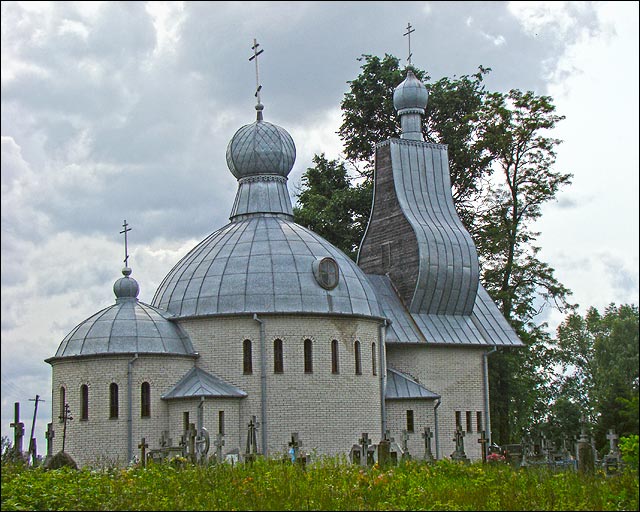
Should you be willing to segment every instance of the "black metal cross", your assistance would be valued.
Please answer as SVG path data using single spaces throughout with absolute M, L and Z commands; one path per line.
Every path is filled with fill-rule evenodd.
M 255 59 L 256 75 L 256 90 L 255 95 L 259 104 L 261 103 L 260 98 L 260 92 L 262 87 L 259 83 L 259 75 L 258 56 L 265 51 L 262 49 L 258 51 L 259 44 L 254 37 L 254 42 L 251 48 L 255 53 L 249 58 L 249 62 L 250 61 Z
M 412 55 L 411 50 L 410 37 L 411 33 L 415 32 L 415 30 L 411 26 L 409 22 L 407 26 L 407 32 L 402 36 L 408 36 L 408 42 L 409 54 L 407 59 L 409 67 L 410 66 L 412 65 L 411 60 Z
M 70 409 L 68 403 L 65 403 L 63 409 L 63 414 L 58 418 L 63 420 L 63 433 L 62 452 L 65 452 L 66 433 L 67 426 L 67 422 L 73 420 L 70 414 Z
M 125 218 L 123 225 L 123 231 L 120 231 L 120 234 L 124 234 L 125 244 L 125 257 L 124 259 L 125 267 L 128 267 L 128 247 L 127 236 L 127 232 L 131 231 L 131 228 L 126 227 L 128 226 L 126 219 Z

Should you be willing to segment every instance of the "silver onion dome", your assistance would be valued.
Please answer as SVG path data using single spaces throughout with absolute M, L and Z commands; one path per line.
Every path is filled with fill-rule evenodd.
M 423 114 L 428 102 L 428 91 L 424 85 L 414 74 L 411 70 L 408 70 L 406 79 L 394 89 L 393 100 L 395 109 L 401 114 L 403 110 L 410 109 L 421 109 Z
M 234 176 L 239 179 L 251 176 L 264 175 L 274 175 L 287 177 L 295 162 L 296 152 L 295 146 L 292 138 L 288 132 L 280 126 L 264 121 L 262 115 L 263 105 L 259 104 L 255 106 L 257 111 L 257 120 L 253 123 L 241 127 L 234 135 L 228 145 L 226 155 L 227 165 Z

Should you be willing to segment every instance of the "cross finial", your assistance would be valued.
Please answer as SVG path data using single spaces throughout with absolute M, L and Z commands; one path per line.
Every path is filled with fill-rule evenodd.
M 256 90 L 255 95 L 259 104 L 261 103 L 260 98 L 260 92 L 262 87 L 259 82 L 259 74 L 258 57 L 264 50 L 262 49 L 258 51 L 259 44 L 254 37 L 252 49 L 254 53 L 249 59 L 250 61 L 255 59 L 256 77 Z
M 406 28 L 407 32 L 402 36 L 408 36 L 408 44 L 409 52 L 407 60 L 408 61 L 408 65 L 411 66 L 412 64 L 411 59 L 412 55 L 411 50 L 411 45 L 410 41 L 411 33 L 415 32 L 415 30 L 411 26 L 409 22 Z
M 125 218 L 123 225 L 123 231 L 120 231 L 120 234 L 124 234 L 125 246 L 125 256 L 124 261 L 125 267 L 128 267 L 128 247 L 127 236 L 127 232 L 131 231 L 131 228 L 128 228 L 128 224 Z

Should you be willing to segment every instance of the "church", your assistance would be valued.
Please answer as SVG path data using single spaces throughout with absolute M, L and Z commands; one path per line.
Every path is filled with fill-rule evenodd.
M 431 432 L 435 458 L 450 458 L 462 431 L 466 455 L 473 460 L 481 457 L 481 433 L 490 436 L 487 358 L 498 347 L 522 347 L 522 343 L 479 282 L 479 262 L 474 242 L 457 215 L 452 198 L 446 145 L 424 142 L 422 124 L 428 99 L 428 91 L 409 69 L 405 80 L 394 90 L 393 101 L 403 130 L 400 138 L 383 141 L 376 146 L 372 213 L 356 262 L 313 231 L 295 223 L 286 180 L 297 156 L 294 142 L 286 129 L 265 121 L 259 95 L 255 121 L 238 129 L 227 145 L 227 166 L 239 183 L 228 224 L 212 232 L 175 264 L 156 290 L 151 305 L 138 301 L 139 286 L 127 265 L 114 285 L 115 302 L 78 324 L 61 342 L 54 356 L 45 360 L 52 366 L 52 454 L 64 450 L 81 466 L 108 460 L 123 466 L 140 455 L 141 444 L 150 451 L 180 446 L 192 431 L 199 447 L 224 440 L 224 452 L 245 455 L 249 433 L 256 453 L 274 457 L 287 453 L 293 432 L 298 434 L 304 450 L 317 456 L 347 454 L 365 432 L 375 444 L 387 434 L 403 442 L 414 458 L 423 458 L 426 432 Z

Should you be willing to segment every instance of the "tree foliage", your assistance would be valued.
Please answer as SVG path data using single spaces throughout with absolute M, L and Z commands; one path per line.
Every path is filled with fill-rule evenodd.
M 622 435 L 638 434 L 639 358 L 638 344 L 639 316 L 637 306 L 627 304 L 618 306 L 610 304 L 602 314 L 592 306 L 583 317 L 577 313 L 571 313 L 557 329 L 557 359 L 563 369 L 557 380 L 557 392 L 556 402 L 565 401 L 571 403 L 590 419 L 595 428 L 596 437 L 600 446 L 606 445 L 606 433 L 610 428 Z M 552 415 L 551 422 L 564 423 L 565 418 Z

